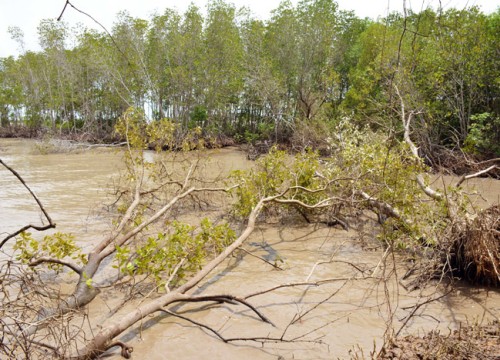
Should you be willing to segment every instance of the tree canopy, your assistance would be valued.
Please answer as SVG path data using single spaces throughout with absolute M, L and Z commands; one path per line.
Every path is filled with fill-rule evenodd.
M 310 126 L 320 123 L 337 123 L 347 115 L 358 123 L 381 129 L 398 122 L 390 113 L 396 104 L 392 85 L 401 79 L 414 107 L 421 110 L 419 146 L 426 142 L 453 147 L 459 146 L 471 153 L 499 154 L 499 61 L 497 41 L 500 30 L 500 11 L 486 15 L 477 8 L 439 10 L 425 9 L 420 12 L 392 13 L 382 20 L 360 19 L 354 13 L 341 10 L 334 0 L 301 0 L 295 6 L 285 0 L 273 11 L 270 20 L 263 21 L 252 18 L 248 11 L 221 0 L 209 1 L 206 17 L 194 4 L 183 14 L 169 8 L 144 20 L 124 12 L 120 13 L 110 33 L 71 27 L 63 21 L 43 20 L 38 28 L 41 51 L 0 59 L 0 114 L 2 126 L 21 124 L 31 128 L 91 134 L 99 138 L 109 136 L 113 125 L 129 106 L 144 109 L 150 121 L 167 117 L 180 124 L 183 131 L 200 126 L 207 135 L 222 134 L 240 141 L 269 140 L 286 141 L 304 121 Z M 21 30 L 13 28 L 10 35 L 22 45 L 23 37 Z

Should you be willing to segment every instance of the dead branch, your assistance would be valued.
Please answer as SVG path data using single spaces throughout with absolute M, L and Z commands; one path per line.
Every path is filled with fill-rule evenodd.
M 276 264 L 274 264 L 271 262 L 262 257 L 258 256 L 243 248 L 241 248 L 237 250 L 239 250 L 244 252 L 249 255 L 258 259 L 266 263 L 274 268 L 278 270 L 283 270 L 281 267 Z
M 346 285 L 348 281 L 345 281 L 339 288 L 332 293 L 330 294 L 324 299 L 314 305 L 303 313 L 297 316 L 291 323 L 292 324 L 293 324 L 303 319 L 306 315 L 310 313 L 323 304 L 328 301 L 340 292 L 341 289 Z
M 61 358 L 63 357 L 56 346 L 38 341 L 34 339 L 27 339 L 25 338 L 21 340 L 18 340 L 18 344 L 19 346 L 23 346 L 25 345 L 21 343 L 28 342 L 38 347 L 51 350 L 57 358 Z M 2 329 L 4 334 L 7 334 L 15 338 L 16 338 L 20 335 L 18 334 L 5 329 Z M 2 342 L 0 342 L 1 346 L 7 345 Z
M 263 290 L 253 293 L 247 295 L 242 298 L 247 299 L 269 293 L 279 289 L 291 287 L 308 286 L 312 286 L 316 287 L 324 284 L 336 282 L 341 281 L 346 281 L 363 280 L 370 279 L 373 277 L 370 276 L 366 277 L 350 277 L 332 278 L 321 280 L 314 282 L 304 282 L 290 283 L 282 284 Z
M 35 267 L 41 264 L 45 263 L 49 263 L 62 265 L 67 267 L 74 271 L 76 273 L 80 275 L 82 274 L 82 268 L 81 268 L 74 264 L 67 261 L 65 261 L 57 259 L 45 257 L 42 257 L 38 258 L 34 261 L 27 264 L 31 267 Z
M 295 343 L 299 342 L 306 343 L 311 343 L 324 344 L 320 340 L 316 339 L 310 340 L 300 340 L 300 339 L 314 332 L 325 326 L 322 326 L 317 328 L 302 336 L 290 339 L 285 339 L 284 336 L 280 337 L 243 337 L 225 338 L 225 342 L 229 343 L 230 342 L 244 341 L 247 342 L 257 342 L 262 344 L 267 343 Z
M 491 163 L 500 163 L 500 158 L 495 158 L 491 159 L 483 161 L 476 163 L 474 164 L 477 165 L 485 165 Z
M 130 66 L 130 61 L 126 55 L 121 49 L 116 42 L 114 38 L 104 25 L 102 25 L 102 24 L 89 14 L 77 8 L 68 0 L 66 0 L 65 4 L 58 18 L 57 17 L 57 21 L 60 21 L 68 5 L 69 5 L 78 12 L 88 17 L 103 29 L 109 37 L 113 43 L 114 45 L 125 59 Z
M 16 177 L 23 185 L 28 191 L 36 202 L 38 206 L 44 215 L 48 222 L 48 225 L 43 226 L 39 226 L 31 224 L 25 226 L 21 228 L 13 233 L 6 236 L 0 243 L 0 250 L 6 242 L 10 239 L 14 237 L 27 230 L 32 229 L 39 231 L 44 231 L 56 227 L 56 225 L 51 218 L 38 198 L 26 183 L 19 173 L 11 167 L 6 164 L 1 158 L 0 163 Z
M 242 298 L 232 295 L 214 295 L 196 296 L 187 296 L 177 302 L 202 302 L 211 301 L 219 303 L 228 303 L 234 305 L 239 303 L 249 308 L 263 321 L 274 326 L 271 320 L 270 320 L 252 305 Z
M 65 11 L 67 6 L 69 3 L 69 1 L 67 0 L 65 3 L 65 4 L 58 18 L 57 17 L 57 21 L 60 21 Z
M 365 192 L 361 190 L 354 192 L 360 196 L 367 201 L 370 206 L 371 207 L 379 210 L 379 212 L 389 217 L 393 217 L 406 223 L 409 221 L 403 219 L 399 211 L 387 203 L 379 200 L 369 195 Z
M 477 172 L 473 174 L 466 175 L 462 175 L 461 177 L 455 186 L 458 188 L 465 180 L 468 180 L 472 178 L 478 177 L 487 173 L 491 171 L 496 169 L 500 169 L 500 167 L 496 165 L 493 165 L 488 168 Z
M 411 129 L 411 125 L 412 117 L 419 112 L 414 111 L 410 111 L 408 115 L 406 115 L 405 104 L 404 100 L 396 84 L 394 86 L 397 94 L 400 100 L 401 112 L 401 119 L 403 124 L 404 130 L 404 138 L 405 142 L 409 145 L 411 151 L 416 160 L 421 158 L 418 153 L 418 149 L 411 139 L 410 135 Z M 430 187 L 426 185 L 423 176 L 419 173 L 416 178 L 418 184 L 424 193 L 431 198 L 435 200 L 443 200 L 444 196 L 440 193 L 434 190 Z
M 398 331 L 396 333 L 396 338 L 406 326 L 409 321 L 421 307 L 432 302 L 437 301 L 449 295 L 453 290 L 454 289 L 449 289 L 448 291 L 441 295 L 436 297 L 428 298 L 424 301 L 417 304 L 412 307 L 412 311 L 405 318 L 403 323 L 400 327 Z
M 184 320 L 208 331 L 212 333 L 216 336 L 221 340 L 226 343 L 241 341 L 250 342 L 257 342 L 262 344 L 267 343 L 290 343 L 292 342 L 321 343 L 321 341 L 315 340 L 299 340 L 302 338 L 319 329 L 319 327 L 305 334 L 292 339 L 285 339 L 286 330 L 288 329 L 288 325 L 280 337 L 273 337 L 269 336 L 263 337 L 239 337 L 227 338 L 222 336 L 220 332 L 205 324 L 203 324 L 194 320 L 174 312 L 168 310 L 162 309 L 162 311 L 170 315 Z
M 119 346 L 121 349 L 121 356 L 126 359 L 130 359 L 131 358 L 131 354 L 133 351 L 133 347 L 129 346 L 126 344 L 120 341 L 116 341 L 114 342 L 108 346 L 107 350 L 108 350 L 114 347 Z
M 199 327 L 207 330 L 217 336 L 222 341 L 227 343 L 226 339 L 217 331 L 207 325 L 201 323 L 189 318 L 184 316 L 165 309 L 160 310 L 164 312 L 166 312 L 165 313 L 175 317 L 177 317 L 193 324 Z

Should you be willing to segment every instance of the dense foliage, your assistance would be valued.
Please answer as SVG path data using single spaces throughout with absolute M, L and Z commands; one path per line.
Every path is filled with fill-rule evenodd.
M 236 216 L 246 218 L 260 198 L 271 196 L 280 196 L 274 202 L 267 204 L 264 213 L 278 214 L 282 218 L 287 214 L 294 216 L 300 215 L 308 221 L 316 221 L 332 224 L 352 216 L 356 217 L 360 211 L 367 208 L 377 213 L 381 223 L 388 231 L 382 234 L 383 240 L 404 248 L 415 246 L 423 238 L 429 243 L 435 242 L 436 231 L 441 230 L 444 224 L 439 221 L 445 217 L 446 212 L 429 205 L 415 178 L 417 174 L 427 169 L 420 159 L 415 159 L 405 143 L 389 139 L 368 129 L 359 130 L 344 120 L 335 128 L 338 137 L 329 141 L 337 156 L 321 160 L 318 153 L 309 150 L 292 156 L 272 148 L 269 154 L 257 160 L 254 168 L 244 171 L 238 170 L 232 173 L 232 179 L 240 185 L 233 190 L 237 200 L 232 207 Z M 392 213 L 386 213 L 388 208 L 392 209 Z
M 98 138 L 105 138 L 111 134 L 115 122 L 130 105 L 145 110 L 150 119 L 169 118 L 183 130 L 200 127 L 206 135 L 225 135 L 241 141 L 300 139 L 294 133 L 322 123 L 335 123 L 347 114 L 359 123 L 382 129 L 393 127 L 394 103 L 393 83 L 403 78 L 402 91 L 410 95 L 412 106 L 421 110 L 419 145 L 439 144 L 464 147 L 468 152 L 498 154 L 499 126 L 499 66 L 498 39 L 500 32 L 500 11 L 486 16 L 476 8 L 440 10 L 425 9 L 419 13 L 393 14 L 379 20 L 361 19 L 351 12 L 341 11 L 334 0 L 302 0 L 294 7 L 290 1 L 283 1 L 266 22 L 253 18 L 248 9 L 238 9 L 223 0 L 211 0 L 205 18 L 197 7 L 191 6 L 183 15 L 169 8 L 147 20 L 133 17 L 125 12 L 119 14 L 109 36 L 105 32 L 71 27 L 63 22 L 44 20 L 38 25 L 41 52 L 26 51 L 18 57 L 0 58 L 0 117 L 2 126 L 23 124 L 33 129 L 41 128 L 90 134 Z M 11 36 L 23 47 L 23 35 L 20 29 L 10 28 Z

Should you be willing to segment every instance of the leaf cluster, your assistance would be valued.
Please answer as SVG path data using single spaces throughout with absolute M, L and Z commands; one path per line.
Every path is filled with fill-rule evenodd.
M 289 207 L 300 208 L 302 215 L 313 212 L 326 214 L 336 208 L 345 207 L 346 212 L 355 209 L 369 209 L 377 212 L 384 227 L 387 231 L 383 233 L 384 241 L 396 241 L 402 248 L 424 237 L 429 239 L 432 228 L 444 226 L 437 219 L 442 219 L 445 209 L 432 208 L 425 200 L 416 179 L 417 175 L 426 172 L 427 168 L 421 160 L 415 159 L 406 143 L 400 141 L 395 137 L 383 136 L 368 129 L 356 127 L 348 118 L 341 122 L 328 139 L 331 153 L 330 157 L 320 158 L 316 152 L 305 151 L 289 157 L 285 152 L 274 149 L 266 156 L 259 159 L 253 169 L 246 171 L 235 171 L 231 177 L 240 185 L 233 190 L 236 198 L 233 208 L 234 214 L 243 219 L 261 197 L 281 195 L 278 199 L 287 204 L 268 204 L 267 209 L 277 209 L 282 212 Z M 376 208 L 368 201 L 358 195 L 360 191 L 391 207 L 400 215 L 400 219 L 387 219 L 387 214 Z M 314 209 L 308 208 L 318 204 L 322 206 Z M 292 204 L 288 200 L 300 201 Z M 431 218 L 436 214 L 436 219 Z
M 61 260 L 66 258 L 70 258 L 81 264 L 86 264 L 87 260 L 80 247 L 76 245 L 73 234 L 57 232 L 53 234 L 45 236 L 42 240 L 37 240 L 28 232 L 22 232 L 16 239 L 13 249 L 18 252 L 16 259 L 27 265 L 32 261 L 38 258 L 44 257 Z M 59 272 L 62 270 L 62 265 L 54 263 L 48 263 L 47 265 L 49 269 Z
M 328 170 L 336 176 L 347 176 L 357 180 L 353 183 L 353 187 L 362 190 L 382 201 L 386 202 L 397 208 L 406 216 L 412 214 L 415 210 L 413 205 L 420 204 L 422 193 L 416 181 L 416 175 L 429 170 L 420 159 L 415 159 L 406 143 L 399 141 L 395 136 L 386 136 L 379 133 L 375 133 L 366 128 L 360 130 L 347 121 L 342 121 L 335 131 L 337 135 L 336 139 L 332 138 L 331 146 L 336 148 L 335 155 L 328 163 Z
M 149 238 L 143 243 L 139 245 L 116 246 L 115 267 L 123 274 L 129 276 L 144 276 L 153 278 L 158 287 L 167 287 L 174 286 L 184 279 L 186 275 L 199 269 L 207 258 L 218 254 L 235 240 L 235 232 L 226 224 L 215 225 L 208 218 L 204 218 L 198 229 L 194 226 L 177 221 L 168 224 L 168 232 L 162 232 Z
M 233 191 L 236 198 L 237 199 L 233 206 L 233 212 L 237 217 L 244 218 L 248 216 L 253 208 L 261 198 L 286 193 L 285 198 L 303 201 L 309 201 L 314 203 L 317 197 L 316 195 L 305 193 L 301 187 L 313 190 L 321 187 L 324 180 L 314 176 L 319 166 L 319 155 L 315 152 L 311 151 L 307 151 L 297 154 L 293 158 L 285 152 L 273 147 L 267 155 L 258 159 L 254 168 L 248 171 L 236 170 L 231 175 L 231 179 L 239 184 Z M 268 204 L 266 209 L 277 208 L 272 204 Z

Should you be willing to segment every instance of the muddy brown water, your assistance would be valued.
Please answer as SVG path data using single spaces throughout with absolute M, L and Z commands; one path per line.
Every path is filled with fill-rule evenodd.
M 355 352 L 367 356 L 374 347 L 379 348 L 389 323 L 398 330 L 411 310 L 411 306 L 425 300 L 424 295 L 435 292 L 434 296 L 440 296 L 440 289 L 428 289 L 424 292 L 407 292 L 393 280 L 383 283 L 377 277 L 384 274 L 382 267 L 376 270 L 376 277 L 364 278 L 350 263 L 354 264 L 367 275 L 373 273 L 382 256 L 382 251 L 363 249 L 355 232 L 326 227 L 300 224 L 260 224 L 244 248 L 250 252 L 282 267 L 278 270 L 254 256 L 240 252 L 213 271 L 195 291 L 206 294 L 232 294 L 243 296 L 281 284 L 332 279 L 329 283 L 319 286 L 301 286 L 284 288 L 249 300 L 274 323 L 274 327 L 258 321 L 253 313 L 240 306 L 223 305 L 201 306 L 186 305 L 175 309 L 195 321 L 208 325 L 226 337 L 265 337 L 295 339 L 295 342 L 268 342 L 264 344 L 244 341 L 226 344 L 211 333 L 181 319 L 163 316 L 146 319 L 133 329 L 123 334 L 122 338 L 134 347 L 134 359 L 198 359 L 202 357 L 213 359 L 320 359 L 347 358 Z M 101 210 L 104 203 L 111 200 L 107 197 L 112 179 L 122 168 L 119 152 L 107 149 L 94 149 L 86 152 L 42 155 L 33 150 L 34 142 L 25 140 L 0 139 L 0 158 L 19 172 L 38 196 L 56 223 L 58 231 L 73 233 L 83 247 L 88 248 L 110 230 L 109 221 Z M 460 286 L 448 296 L 421 306 L 401 333 L 419 334 L 432 329 L 438 329 L 445 333 L 459 326 L 461 322 L 483 322 L 500 317 L 500 294 L 495 290 Z M 9 233 L 28 222 L 40 224 L 41 214 L 26 191 L 8 171 L 0 168 L 0 234 Z M 488 179 L 474 179 L 466 184 L 471 194 L 475 191 L 482 195 L 470 195 L 476 207 L 484 207 L 499 202 L 500 182 Z M 243 153 L 234 148 L 211 151 L 213 171 L 224 171 L 250 166 Z M 99 297 L 89 310 L 96 322 L 104 321 L 107 307 L 113 300 Z M 436 178 L 436 184 L 457 182 L 455 177 Z M 300 315 L 300 320 L 293 322 Z

